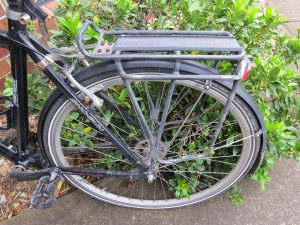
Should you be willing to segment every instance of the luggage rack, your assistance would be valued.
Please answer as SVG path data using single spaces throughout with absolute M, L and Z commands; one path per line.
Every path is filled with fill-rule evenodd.
M 202 79 L 207 80 L 241 80 L 244 73 L 249 65 L 249 61 L 243 48 L 238 43 L 234 36 L 230 33 L 225 31 L 174 31 L 170 30 L 166 31 L 136 30 L 107 31 L 97 28 L 93 22 L 87 21 L 78 35 L 77 40 L 77 44 L 83 55 L 90 59 L 103 60 L 114 60 L 122 78 L 133 80 L 188 80 L 198 80 Z M 182 60 L 211 60 L 217 62 L 221 60 L 237 62 L 236 75 L 188 75 L 179 74 L 179 68 L 171 74 L 167 74 L 163 76 L 159 75 L 145 75 L 141 76 L 136 74 L 127 74 L 124 70 L 122 66 L 121 60 L 173 60 L 178 67 Z M 99 35 L 99 39 L 95 45 L 85 45 L 83 41 L 85 33 L 89 27 L 95 30 Z M 114 43 L 110 42 L 104 43 L 104 35 L 112 35 L 117 37 Z M 198 51 L 193 55 L 193 51 Z

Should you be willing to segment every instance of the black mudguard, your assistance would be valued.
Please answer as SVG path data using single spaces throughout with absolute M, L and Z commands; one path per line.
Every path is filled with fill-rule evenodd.
M 108 61 L 104 62 L 98 63 L 77 72 L 74 76 L 77 81 L 80 82 L 84 81 L 87 78 L 96 74 L 101 74 L 110 72 L 117 71 L 117 69 L 113 61 Z M 141 68 L 153 68 L 174 69 L 174 62 L 166 61 L 124 61 L 122 64 L 124 69 Z M 198 74 L 210 74 L 214 75 L 221 74 L 217 70 L 202 64 L 192 61 L 183 61 L 181 64 L 180 70 L 187 73 Z M 59 90 L 55 90 L 52 94 L 47 101 L 40 115 L 39 120 L 38 130 L 39 138 L 39 143 L 43 154 L 46 160 L 47 159 L 46 154 L 43 153 L 44 150 L 42 140 L 42 134 L 44 121 L 47 115 L 48 110 L 52 105 L 62 94 Z M 262 115 L 256 103 L 248 93 L 240 86 L 237 91 L 237 95 L 244 100 L 253 111 L 256 116 L 262 131 L 266 131 L 265 123 Z M 266 132 L 262 132 L 264 133 L 260 136 L 261 140 L 261 148 L 256 160 L 251 169 L 250 172 L 254 172 L 260 165 L 264 157 L 266 146 Z M 229 89 L 233 86 L 231 81 L 223 81 L 219 80 L 215 82 L 220 84 Z

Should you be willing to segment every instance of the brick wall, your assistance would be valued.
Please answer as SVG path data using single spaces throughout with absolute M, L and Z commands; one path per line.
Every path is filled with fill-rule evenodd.
M 9 51 L 6 49 L 0 48 L 0 90 L 3 90 L 4 85 L 5 77 L 10 74 L 10 68 Z M 43 5 L 42 7 L 43 11 L 49 15 L 46 21 L 47 26 L 49 31 L 50 30 L 55 30 L 57 29 L 55 17 L 54 19 L 53 15 L 53 11 L 57 5 L 57 3 L 53 0 L 43 0 Z M 7 29 L 7 19 L 5 15 L 5 11 L 7 6 L 7 4 L 5 0 L 0 0 L 0 29 L 8 30 Z M 33 70 L 34 66 L 32 62 L 28 61 L 28 70 L 29 74 Z M 37 22 L 36 25 L 37 31 L 39 31 L 39 28 Z M 41 38 L 41 41 L 45 42 Z

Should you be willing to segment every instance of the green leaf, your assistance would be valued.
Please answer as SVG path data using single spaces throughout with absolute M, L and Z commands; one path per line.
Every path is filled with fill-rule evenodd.
M 12 78 L 10 76 L 6 76 L 5 78 L 5 82 L 4 86 L 7 88 L 12 88 Z
M 120 103 L 124 101 L 127 95 L 127 90 L 126 89 L 122 89 L 122 90 L 120 94 L 119 99 L 118 99 Z
M 89 134 L 92 128 L 91 127 L 87 127 L 83 129 L 83 133 L 85 134 Z
M 230 137 L 226 140 L 226 146 L 231 146 L 234 141 L 234 136 Z
M 195 150 L 196 146 L 196 143 L 194 142 L 192 142 L 188 144 L 188 148 L 191 152 L 191 150 Z
M 3 90 L 5 91 L 2 92 L 2 95 L 7 97 L 12 96 L 13 96 L 13 89 L 11 88 L 7 88 Z
M 244 202 L 245 196 L 243 192 L 242 192 L 240 188 L 237 187 L 233 187 L 233 189 L 232 187 L 228 193 L 228 196 L 233 204 L 234 204 L 238 205 L 243 203 Z

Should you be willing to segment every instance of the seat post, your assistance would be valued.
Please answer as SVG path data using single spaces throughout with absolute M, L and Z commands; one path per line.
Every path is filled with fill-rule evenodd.
M 15 42 L 11 42 L 10 47 L 9 45 L 10 54 L 11 72 L 13 80 L 12 79 L 13 97 L 14 128 L 16 129 L 18 146 L 19 160 L 22 160 L 23 157 L 28 145 L 28 135 L 29 131 L 28 114 L 28 98 L 27 75 L 27 54 L 25 50 L 19 44 Z M 21 33 L 26 34 L 26 26 L 21 24 L 18 19 L 11 16 L 13 11 L 15 14 L 23 13 L 22 8 L 23 0 L 8 0 L 9 6 L 7 10 L 8 24 L 8 35 L 13 39 L 17 40 L 21 42 L 19 35 Z

